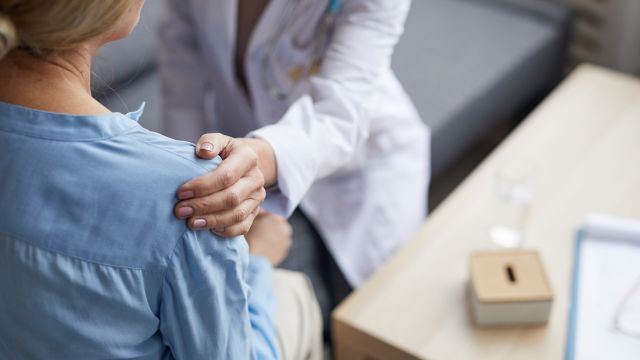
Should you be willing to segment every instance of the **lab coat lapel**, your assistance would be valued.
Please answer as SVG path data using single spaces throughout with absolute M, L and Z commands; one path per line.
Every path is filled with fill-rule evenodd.
M 237 0 L 192 0 L 194 9 L 197 9 L 196 15 L 199 26 L 200 35 L 204 40 L 207 50 L 211 50 L 207 56 L 216 58 L 218 63 L 224 67 L 226 73 L 233 74 L 233 56 L 235 47 L 237 14 Z
M 282 13 L 286 10 L 287 2 L 296 0 L 270 0 L 267 6 L 254 29 L 248 46 L 248 53 L 252 52 L 257 48 L 266 43 L 272 40 L 273 37 L 279 27 L 279 22 L 282 21 Z M 233 0 L 235 3 L 237 0 Z
M 208 11 L 203 13 L 204 20 L 210 24 L 204 27 L 206 29 L 214 28 L 219 30 L 218 34 L 209 33 L 205 34 L 211 51 L 210 56 L 216 57 L 223 71 L 219 75 L 225 79 L 225 91 L 228 96 L 228 105 L 237 107 L 236 111 L 243 113 L 247 115 L 234 119 L 234 128 L 239 129 L 245 129 L 245 133 L 249 131 L 253 126 L 246 120 L 253 117 L 253 110 L 248 98 L 236 78 L 235 60 L 237 33 L 238 0 L 194 0 L 202 2 L 196 9 L 208 9 Z M 237 134 L 237 130 L 234 136 L 241 136 L 244 134 Z
M 223 25 L 223 32 L 224 42 L 227 47 L 228 53 L 231 54 L 231 58 L 232 60 L 235 47 L 236 37 L 237 17 L 238 5 L 237 0 L 225 0 L 211 1 L 204 0 L 211 4 L 210 7 L 212 13 L 208 14 L 210 19 L 214 19 Z M 211 36 L 215 36 L 212 33 Z
M 245 93 L 241 88 L 236 78 L 235 63 L 235 53 L 237 33 L 238 0 L 194 0 L 197 4 L 194 8 L 199 10 L 200 15 L 200 19 L 203 24 L 202 29 L 206 29 L 206 32 L 202 34 L 207 44 L 208 56 L 216 58 L 218 65 L 221 69 L 219 76 L 223 78 L 226 85 L 226 91 L 234 102 L 240 107 L 250 112 L 251 107 Z

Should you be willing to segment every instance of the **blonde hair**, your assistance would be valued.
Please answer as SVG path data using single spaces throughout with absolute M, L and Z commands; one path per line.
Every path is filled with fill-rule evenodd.
M 21 47 L 39 55 L 44 55 L 55 52 L 70 49 L 88 40 L 109 32 L 125 16 L 132 6 L 133 0 L 0 0 L 0 60 L 15 47 Z

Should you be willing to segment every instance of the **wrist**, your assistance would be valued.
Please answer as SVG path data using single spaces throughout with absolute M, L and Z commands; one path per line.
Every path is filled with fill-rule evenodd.
M 258 166 L 263 175 L 265 183 L 265 188 L 273 186 L 277 183 L 277 168 L 275 154 L 273 149 L 267 141 L 260 139 L 253 139 L 243 139 L 247 145 L 251 147 L 258 156 Z
M 264 266 L 266 263 L 270 267 L 276 267 L 277 265 L 275 261 L 267 255 L 259 252 L 252 252 L 250 248 L 249 252 L 250 258 L 250 262 L 257 263 L 255 264 Z

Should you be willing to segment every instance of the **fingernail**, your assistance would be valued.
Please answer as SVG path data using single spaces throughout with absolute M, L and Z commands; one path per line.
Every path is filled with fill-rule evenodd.
M 219 233 L 223 233 L 225 230 L 225 228 L 215 228 L 214 231 Z
M 194 192 L 189 190 L 190 191 L 182 191 L 178 193 L 178 198 L 181 200 L 185 200 L 190 199 L 194 197 Z
M 201 145 L 201 150 L 205 150 L 205 151 L 209 152 L 213 151 L 213 145 L 210 143 L 206 142 Z
M 195 228 L 204 228 L 206 225 L 206 221 L 203 219 L 196 219 L 195 221 L 194 219 L 193 226 Z
M 180 207 L 179 209 L 178 207 L 177 213 L 179 218 L 185 218 L 189 217 L 194 213 L 194 209 L 190 207 Z

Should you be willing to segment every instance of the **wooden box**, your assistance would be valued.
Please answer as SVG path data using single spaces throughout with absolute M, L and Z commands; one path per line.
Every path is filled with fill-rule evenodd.
M 471 277 L 470 286 L 471 306 L 474 320 L 478 326 L 515 325 L 546 323 L 549 317 L 553 296 L 551 288 L 540 257 L 536 251 L 497 251 L 495 252 L 482 252 L 474 253 L 471 257 L 470 265 Z

